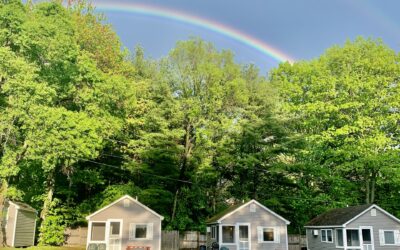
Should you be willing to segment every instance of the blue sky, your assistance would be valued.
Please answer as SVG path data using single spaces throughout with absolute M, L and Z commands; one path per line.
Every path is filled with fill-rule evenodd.
M 104 0 L 93 0 L 94 4 L 101 2 L 116 3 L 143 3 L 172 9 L 224 24 L 245 33 L 266 43 L 298 60 L 305 60 L 317 57 L 330 47 L 334 45 L 341 45 L 348 39 L 352 40 L 359 36 L 383 39 L 386 44 L 396 51 L 400 51 L 400 16 L 397 12 L 400 8 L 400 1 L 396 0 L 375 1 L 369 0 L 228 0 L 122 0 L 115 1 Z M 192 25 L 163 18 L 153 17 L 139 14 L 105 11 L 109 23 L 111 23 L 125 46 L 132 50 L 138 43 L 144 48 L 147 56 L 153 58 L 159 58 L 166 55 L 178 40 L 185 40 L 192 36 L 198 36 L 215 44 L 218 49 L 229 49 L 234 52 L 239 63 L 254 63 L 260 67 L 261 72 L 265 73 L 273 67 L 277 66 L 279 62 L 242 43 L 223 35 Z

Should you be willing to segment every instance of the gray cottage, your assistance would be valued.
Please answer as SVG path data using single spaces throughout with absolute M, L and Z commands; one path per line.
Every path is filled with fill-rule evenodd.
M 288 249 L 287 225 L 291 223 L 255 200 L 244 203 L 235 205 L 228 208 L 222 212 L 207 220 L 208 240 L 209 247 L 218 244 L 220 248 L 224 247 L 231 250 L 257 250 L 261 249 L 286 250 Z
M 119 199 L 105 207 L 86 217 L 88 221 L 88 226 L 87 249 L 122 250 L 122 249 L 149 250 L 161 250 L 161 224 L 163 217 L 127 194 Z
M 336 249 L 349 250 L 400 250 L 400 220 L 375 204 L 363 205 L 334 209 L 322 214 L 308 222 L 305 227 L 306 229 L 308 250 L 319 250 L 323 249 L 330 250 Z
M 33 208 L 26 204 L 21 202 L 11 201 L 6 201 L 4 205 L 0 205 L 1 214 L 2 216 L 1 220 L 0 241 L 0 246 L 23 247 L 33 246 L 35 237 L 37 211 Z

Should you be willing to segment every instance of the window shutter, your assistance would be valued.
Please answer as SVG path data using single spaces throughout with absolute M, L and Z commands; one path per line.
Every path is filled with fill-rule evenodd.
M 380 245 L 383 246 L 385 241 L 384 240 L 384 231 L 383 230 L 379 230 L 379 233 Z
M 149 223 L 148 225 L 147 223 L 147 239 L 152 240 L 153 238 L 153 223 Z
M 395 243 L 396 245 L 400 245 L 400 231 L 399 230 L 395 230 L 394 233 L 395 239 Z
M 263 228 L 259 226 L 257 228 L 258 242 L 258 243 L 262 243 L 263 241 Z
M 274 242 L 276 243 L 280 243 L 280 232 L 279 228 L 276 228 L 275 226 L 274 231 Z
M 135 232 L 135 225 L 134 223 L 130 223 L 129 226 L 129 240 L 134 240 Z

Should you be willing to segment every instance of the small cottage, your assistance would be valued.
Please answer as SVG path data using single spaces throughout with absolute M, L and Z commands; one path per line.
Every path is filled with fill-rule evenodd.
M 128 195 L 126 195 L 86 217 L 88 221 L 88 226 L 87 249 L 95 249 L 120 250 L 124 249 L 147 250 L 161 250 L 161 226 L 162 216 Z
M 322 214 L 308 222 L 305 227 L 307 236 L 308 249 L 313 250 L 328 249 L 336 249 L 351 250 L 355 249 L 370 250 L 400 250 L 400 220 L 377 205 L 370 204 L 334 209 Z
M 222 247 L 232 250 L 246 250 L 271 249 L 288 250 L 287 226 L 291 223 L 255 200 L 252 200 L 248 202 L 232 206 L 211 218 L 207 221 L 208 237 L 209 247 L 218 245 L 222 250 Z
M 2 212 L 0 238 L 0 246 L 20 247 L 24 247 L 33 246 L 35 237 L 37 211 L 33 208 L 26 204 L 21 202 L 11 201 L 6 201 L 4 205 L 0 205 L 0 209 Z

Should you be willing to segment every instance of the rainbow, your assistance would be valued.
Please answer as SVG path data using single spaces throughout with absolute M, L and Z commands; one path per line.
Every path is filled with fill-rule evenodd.
M 184 23 L 197 26 L 217 33 L 233 39 L 259 51 L 264 54 L 280 62 L 286 61 L 291 62 L 295 61 L 292 57 L 258 39 L 223 24 L 179 11 L 157 6 L 144 4 L 134 3 L 111 2 L 109 3 L 96 1 L 94 5 L 97 10 L 112 12 L 123 12 L 159 17 Z

